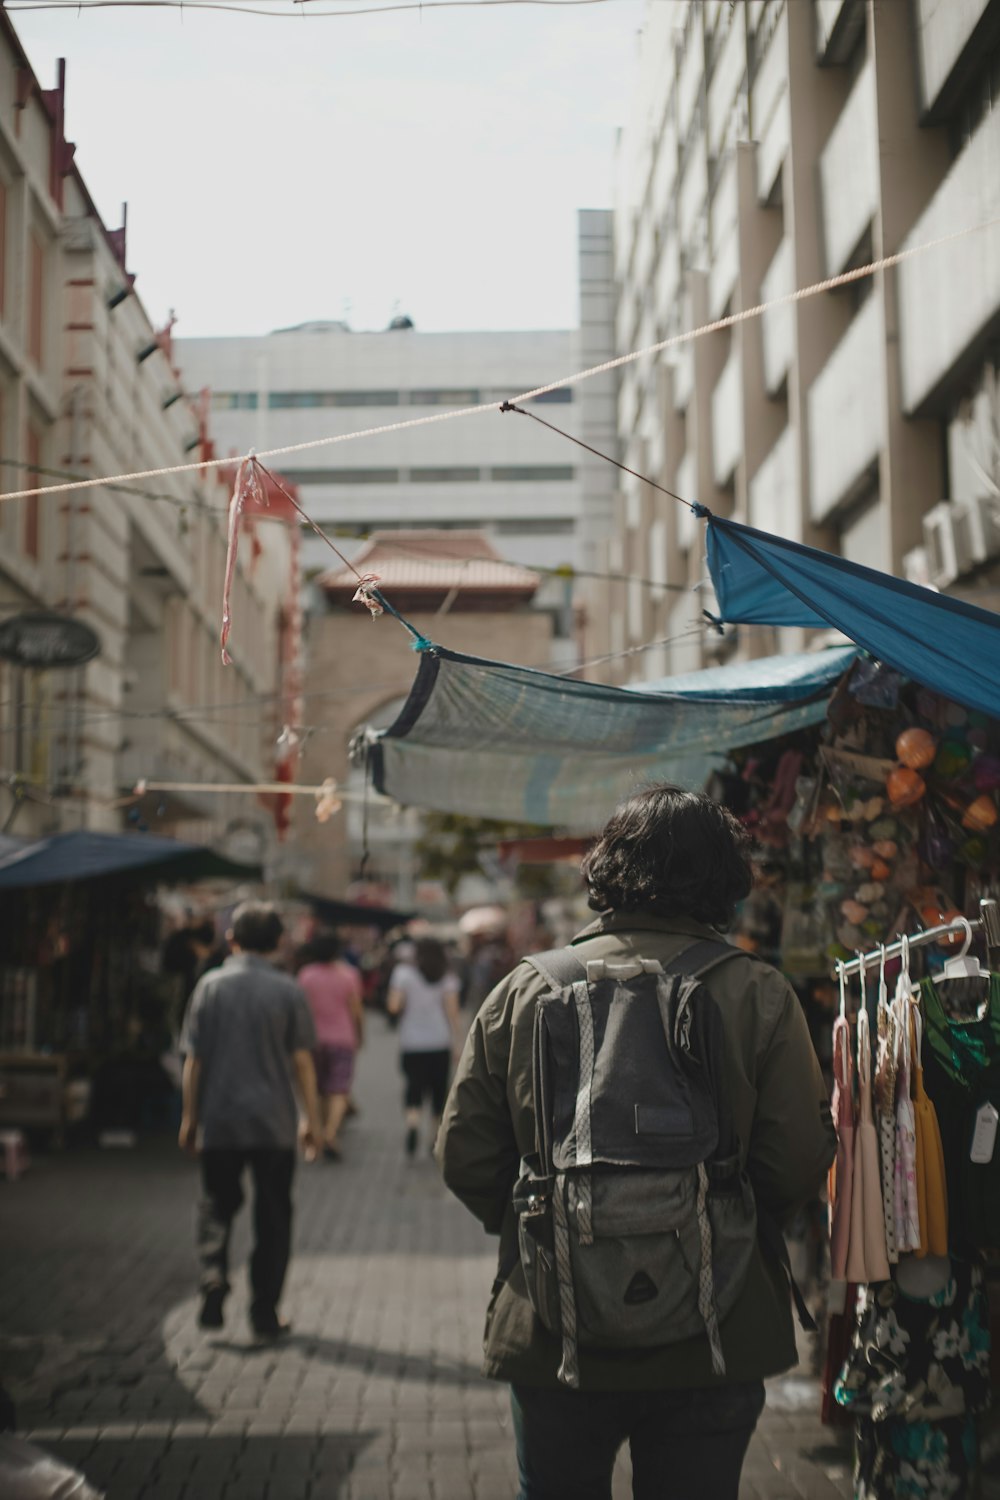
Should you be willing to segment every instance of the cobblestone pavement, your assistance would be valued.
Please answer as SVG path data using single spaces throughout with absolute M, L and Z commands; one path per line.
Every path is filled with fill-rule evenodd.
M 17 1401 L 22 1432 L 76 1464 L 113 1500 L 510 1500 L 516 1494 L 507 1391 L 479 1377 L 483 1313 L 494 1269 L 491 1241 L 443 1188 L 426 1153 L 405 1164 L 394 1040 L 375 1021 L 355 1089 L 363 1113 L 348 1129 L 345 1162 L 299 1168 L 295 1252 L 284 1303 L 294 1334 L 281 1348 L 253 1346 L 248 1334 L 242 1269 L 229 1304 L 224 1334 L 202 1334 L 195 1325 L 192 1238 L 196 1169 L 165 1141 L 122 1152 L 80 1149 L 38 1158 L 21 1182 L 0 1185 L 0 1372 Z M 831 1500 L 849 1493 L 846 1450 L 818 1421 L 815 1383 L 794 1375 L 775 1383 L 747 1461 L 741 1500 Z M 234 1238 L 235 1265 L 246 1260 L 246 1213 Z M 615 1478 L 615 1500 L 631 1493 L 624 1455 Z

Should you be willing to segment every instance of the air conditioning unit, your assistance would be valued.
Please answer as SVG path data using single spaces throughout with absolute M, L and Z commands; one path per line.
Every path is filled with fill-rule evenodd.
M 916 547 L 902 557 L 903 577 L 910 582 L 925 587 L 935 588 L 931 581 L 928 553 L 926 547 Z
M 924 541 L 927 554 L 930 582 L 938 588 L 946 587 L 975 566 L 978 560 L 972 550 L 969 526 L 961 522 L 957 524 L 959 513 L 965 509 L 946 501 L 933 507 L 923 518 Z
M 993 496 L 979 496 L 955 508 L 955 530 L 960 539 L 960 550 L 971 555 L 976 565 L 1000 557 L 1000 499 Z

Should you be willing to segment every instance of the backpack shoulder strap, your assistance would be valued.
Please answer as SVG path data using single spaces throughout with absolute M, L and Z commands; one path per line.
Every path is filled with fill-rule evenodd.
M 729 959 L 738 956 L 748 957 L 744 950 L 719 939 L 698 939 L 684 949 L 670 961 L 663 965 L 663 972 L 667 976 L 682 974 L 700 979 L 709 971 Z
M 532 965 L 544 979 L 548 981 L 554 989 L 562 989 L 587 978 L 585 965 L 569 948 L 559 948 L 536 954 L 527 956 L 525 961 Z

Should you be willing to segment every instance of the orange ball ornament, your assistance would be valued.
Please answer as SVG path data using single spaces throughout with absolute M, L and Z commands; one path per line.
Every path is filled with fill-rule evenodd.
M 915 805 L 924 796 L 926 788 L 923 778 L 912 768 L 895 768 L 889 772 L 886 783 L 888 796 L 893 808 L 897 809 Z
M 932 764 L 936 756 L 937 746 L 933 737 L 927 730 L 919 728 L 908 728 L 899 735 L 895 745 L 897 757 L 904 767 L 914 770 L 921 770 Z
M 891 873 L 891 867 L 883 860 L 877 858 L 870 868 L 870 874 L 873 881 L 885 881 Z
M 983 832 L 993 827 L 997 821 L 997 809 L 992 797 L 984 794 L 976 798 L 967 809 L 962 820 L 962 826 L 975 832 Z

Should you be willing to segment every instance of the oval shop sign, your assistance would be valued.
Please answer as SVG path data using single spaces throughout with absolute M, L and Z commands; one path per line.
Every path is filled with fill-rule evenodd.
M 74 668 L 88 662 L 100 653 L 101 643 L 96 633 L 87 625 L 70 617 L 48 612 L 22 613 L 0 623 L 0 657 L 22 667 L 37 670 Z

